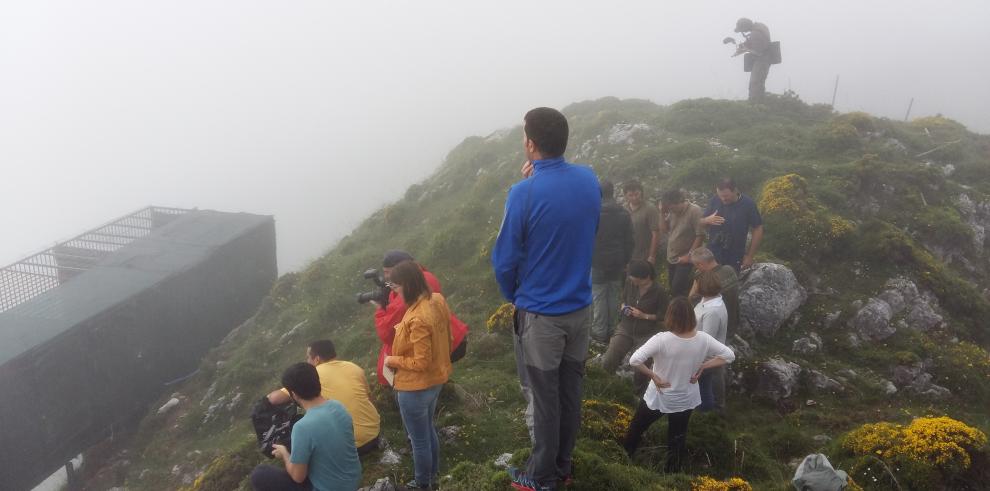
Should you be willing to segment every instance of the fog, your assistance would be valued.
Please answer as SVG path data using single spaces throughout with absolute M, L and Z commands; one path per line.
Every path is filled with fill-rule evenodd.
M 0 264 L 5 264 L 116 217 L 150 204 L 273 214 L 278 224 L 280 270 L 298 269 L 321 254 L 377 207 L 400 198 L 407 186 L 426 177 L 462 138 L 518 124 L 525 110 L 538 105 L 561 107 L 575 101 L 608 96 L 649 99 L 662 104 L 695 97 L 745 99 L 747 78 L 731 48 L 720 43 L 742 15 L 767 24 L 782 46 L 783 63 L 772 68 L 767 85 L 771 93 L 792 89 L 808 102 L 830 102 L 836 77 L 840 77 L 836 107 L 901 119 L 913 97 L 912 117 L 941 113 L 981 132 L 990 132 L 990 28 L 990 4 L 984 1 L 922 2 L 887 1 L 775 2 L 567 2 L 561 1 L 435 2 L 85 1 L 40 1 L 0 3 L 0 163 L 2 170 Z M 368 244 L 381 250 L 401 244 Z

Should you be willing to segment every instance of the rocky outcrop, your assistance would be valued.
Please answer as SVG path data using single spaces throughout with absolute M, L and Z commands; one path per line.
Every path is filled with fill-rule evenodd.
M 926 366 L 922 363 L 917 363 L 910 366 L 901 365 L 894 368 L 893 375 L 893 383 L 902 387 L 906 392 L 933 400 L 940 400 L 945 398 L 951 396 L 951 391 L 945 387 L 932 383 L 933 376 L 926 371 Z
M 849 324 L 855 334 L 861 339 L 873 341 L 881 341 L 891 336 L 900 328 L 906 328 L 927 331 L 944 326 L 944 318 L 937 312 L 938 300 L 929 292 L 920 292 L 914 282 L 904 278 L 893 278 L 886 283 L 883 291 L 860 307 L 854 316 L 850 319 Z M 902 318 L 896 322 L 891 322 L 898 316 L 903 314 Z
M 841 383 L 818 370 L 810 369 L 806 371 L 809 383 L 809 387 L 814 391 L 820 393 L 834 393 L 843 392 L 845 389 Z
M 793 341 L 792 351 L 799 354 L 811 354 L 819 352 L 823 349 L 823 342 L 821 338 L 818 334 L 811 332 L 808 336 L 799 338 Z
M 778 357 L 774 357 L 767 360 L 759 365 L 755 393 L 760 396 L 776 401 L 790 397 L 798 386 L 802 369 L 800 365 L 790 362 Z
M 807 299 L 807 292 L 798 282 L 792 271 L 785 266 L 773 263 L 757 263 L 744 276 L 740 291 L 740 305 L 741 331 L 746 334 L 767 337 L 772 337 L 777 331 Z
M 986 244 L 986 240 L 987 230 L 990 229 L 990 202 L 974 202 L 967 194 L 963 193 L 958 196 L 956 200 L 957 207 L 966 223 L 973 232 L 973 245 L 978 252 L 982 252 Z

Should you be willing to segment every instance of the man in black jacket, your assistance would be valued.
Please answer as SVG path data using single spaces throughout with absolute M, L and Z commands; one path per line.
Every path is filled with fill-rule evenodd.
M 607 180 L 601 181 L 602 204 L 592 263 L 591 275 L 592 279 L 593 315 L 591 334 L 592 339 L 604 343 L 608 343 L 618 321 L 618 302 L 625 274 L 625 267 L 631 258 L 634 246 L 632 224 L 629 212 L 614 200 L 614 184 Z

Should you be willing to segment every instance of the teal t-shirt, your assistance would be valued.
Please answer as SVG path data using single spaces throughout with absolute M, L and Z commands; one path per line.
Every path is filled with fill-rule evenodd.
M 308 478 L 314 489 L 320 491 L 354 491 L 360 486 L 362 474 L 361 464 L 356 450 L 351 417 L 341 403 L 332 400 L 312 408 L 292 428 L 291 462 L 295 464 L 308 464 Z

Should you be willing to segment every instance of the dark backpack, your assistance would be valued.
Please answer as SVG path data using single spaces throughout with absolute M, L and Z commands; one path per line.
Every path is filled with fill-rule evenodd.
M 272 457 L 273 444 L 281 444 L 291 449 L 291 433 L 293 425 L 303 416 L 298 413 L 298 406 L 292 402 L 278 406 L 273 405 L 265 395 L 253 407 L 251 419 L 259 444 L 259 449 L 264 456 Z

